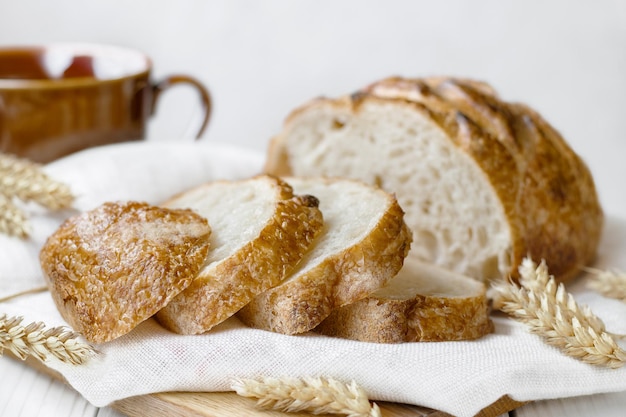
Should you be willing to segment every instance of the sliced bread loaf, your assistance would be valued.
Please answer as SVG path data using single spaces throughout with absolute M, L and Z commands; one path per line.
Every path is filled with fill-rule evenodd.
M 366 298 L 334 310 L 314 331 L 330 336 L 377 343 L 395 343 L 425 341 L 452 341 L 477 339 L 493 331 L 493 324 L 490 319 L 485 285 L 471 278 L 429 264 L 407 259 L 399 274 L 386 285 Z
M 297 267 L 282 284 L 258 296 L 238 313 L 238 317 L 249 326 L 287 334 L 303 333 L 315 327 L 335 308 L 359 300 L 382 286 L 399 271 L 410 247 L 411 234 L 403 220 L 403 212 L 394 196 L 374 187 L 356 181 L 343 179 L 301 178 L 287 177 L 286 181 L 292 185 L 296 193 L 315 195 L 320 201 L 320 208 L 324 214 L 325 228 L 309 251 Z
M 279 284 L 301 259 L 323 226 L 323 220 L 316 198 L 308 195 L 295 196 L 291 187 L 285 182 L 270 176 L 260 176 L 249 179 L 236 181 L 219 181 L 208 183 L 178 195 L 164 203 L 165 208 L 189 208 L 208 219 L 212 227 L 211 248 L 203 268 L 188 288 L 175 298 L 156 315 L 157 320 L 167 328 L 178 333 L 189 334 L 203 333 L 230 317 L 257 295 Z
M 204 264 L 209 248 L 209 239 L 211 231 L 206 219 L 188 210 L 167 209 L 137 202 L 117 203 L 110 202 L 71 218 L 62 224 L 59 229 L 48 238 L 40 253 L 40 262 L 53 299 L 63 318 L 76 330 L 82 333 L 87 340 L 96 343 L 109 341 L 129 332 L 140 323 L 149 318 L 189 285 Z
M 603 217 L 591 174 L 583 162 L 556 131 L 534 111 L 525 105 L 505 102 L 487 85 L 476 81 L 445 78 L 406 79 L 390 78 L 373 84 L 352 95 L 333 99 L 316 99 L 296 110 L 287 118 L 283 131 L 274 138 L 268 151 L 266 172 L 277 175 L 312 176 L 337 176 L 358 179 L 381 187 L 396 194 L 414 236 L 410 257 L 437 264 L 481 280 L 517 275 L 517 268 L 524 256 L 545 260 L 557 277 L 564 280 L 573 276 L 594 257 L 602 229 Z

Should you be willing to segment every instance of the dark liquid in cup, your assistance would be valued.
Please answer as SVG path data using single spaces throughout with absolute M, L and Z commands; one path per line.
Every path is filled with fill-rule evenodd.
M 0 55 L 0 79 L 44 80 L 76 78 L 81 78 L 86 77 L 95 78 L 93 62 L 93 57 L 84 55 L 79 55 L 73 56 L 71 60 L 61 74 L 55 75 L 50 73 L 45 66 L 44 55 L 44 50 L 16 50 L 14 51 L 6 51 Z

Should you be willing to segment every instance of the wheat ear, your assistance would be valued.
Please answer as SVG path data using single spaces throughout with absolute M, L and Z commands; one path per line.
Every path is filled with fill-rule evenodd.
M 605 296 L 626 302 L 626 272 L 615 270 L 603 270 L 592 268 L 586 268 L 587 271 L 593 274 L 593 278 L 588 281 L 588 287 L 593 290 Z
M 18 199 L 25 201 L 33 201 L 49 209 L 55 210 L 70 207 L 74 198 L 68 186 L 52 179 L 42 171 L 42 166 L 22 158 L 0 153 L 0 233 L 23 238 L 28 236 L 30 227 L 25 213 L 14 204 L 13 200 Z
M 565 354 L 587 363 L 618 369 L 626 363 L 626 353 L 606 330 L 603 322 L 586 306 L 581 308 L 571 294 L 567 292 L 563 284 L 557 284 L 554 278 L 548 274 L 548 269 L 544 261 L 538 266 L 531 260 L 525 260 L 520 267 L 520 287 L 511 281 L 496 283 L 492 285 L 494 292 L 494 307 L 525 323 L 531 332 L 540 336 L 549 344 L 558 348 Z
M 0 356 L 5 348 L 22 360 L 29 356 L 33 356 L 44 362 L 51 355 L 64 362 L 76 365 L 84 363 L 96 353 L 93 347 L 80 341 L 79 334 L 65 327 L 46 328 L 42 322 L 31 323 L 25 326 L 22 325 L 23 317 L 8 317 L 4 314 L 0 314 Z
M 41 165 L 22 158 L 0 153 L 0 190 L 2 194 L 9 198 L 16 197 L 24 201 L 33 201 L 47 208 L 55 210 L 70 207 L 74 198 L 68 186 L 60 182 L 54 180 L 44 173 Z
M 231 388 L 241 396 L 257 398 L 257 407 L 287 412 L 299 412 L 303 411 L 315 414 L 342 414 L 351 417 L 381 417 L 380 408 L 375 403 L 371 405 L 366 394 L 353 380 L 349 385 L 331 378 L 267 378 L 256 379 L 238 379 L 233 381 Z

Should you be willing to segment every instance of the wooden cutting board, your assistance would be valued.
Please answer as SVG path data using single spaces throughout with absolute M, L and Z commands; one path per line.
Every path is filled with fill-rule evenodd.
M 131 417 L 242 417 L 311 417 L 313 414 L 301 413 L 287 413 L 262 410 L 255 407 L 255 400 L 248 398 L 242 397 L 233 392 L 202 392 L 198 393 L 184 392 L 165 392 L 126 398 L 115 402 L 111 406 L 118 411 Z M 451 417 L 450 414 L 424 407 L 403 404 L 383 402 L 377 402 L 383 417 Z M 512 400 L 508 396 L 504 396 L 483 410 L 475 417 L 497 417 L 525 404 Z M 28 357 L 25 362 L 30 366 L 61 381 L 66 382 L 59 373 L 45 366 L 41 361 Z M 332 415 L 321 415 L 328 417 Z

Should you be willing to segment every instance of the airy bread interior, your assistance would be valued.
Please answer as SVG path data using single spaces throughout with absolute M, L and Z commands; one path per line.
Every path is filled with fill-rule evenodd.
M 324 216 L 324 227 L 311 249 L 303 258 L 300 263 L 283 283 L 258 296 L 238 313 L 238 317 L 249 326 L 289 334 L 303 333 L 315 327 L 335 308 L 361 299 L 382 286 L 398 272 L 410 247 L 411 234 L 403 220 L 403 213 L 394 196 L 380 189 L 358 181 L 337 178 L 301 177 L 285 177 L 297 193 L 316 195 L 320 202 L 320 209 Z
M 212 249 L 208 254 L 205 265 L 223 260 L 257 237 L 275 211 L 275 202 L 277 198 L 277 189 L 274 183 L 267 181 L 241 181 L 234 186 L 229 182 L 215 182 L 206 186 L 202 186 L 181 194 L 163 205 L 172 208 L 192 208 L 196 212 L 206 218 L 214 231 L 210 238 L 210 244 Z
M 259 294 L 281 283 L 306 252 L 323 227 L 323 217 L 317 206 L 319 202 L 313 196 L 294 196 L 292 188 L 286 182 L 274 177 L 261 175 L 250 179 L 235 181 L 220 181 L 208 183 L 181 194 L 165 203 L 166 207 L 183 207 L 188 208 L 208 219 L 212 227 L 211 249 L 204 267 L 189 287 L 156 314 L 157 320 L 168 329 L 183 334 L 199 334 L 209 330 L 234 314 Z
M 294 187 L 294 192 L 298 194 L 308 194 L 316 196 L 320 202 L 320 209 L 324 216 L 325 222 L 323 230 L 311 249 L 305 256 L 293 272 L 289 280 L 296 280 L 300 274 L 305 274 L 315 268 L 329 256 L 333 256 L 347 248 L 354 246 L 367 237 L 380 221 L 389 206 L 389 202 L 386 195 L 373 193 L 371 189 L 358 182 L 341 180 L 308 179 L 288 177 L 284 179 Z
M 265 172 L 276 175 L 333 176 L 359 179 L 395 193 L 406 214 L 406 222 L 414 233 L 414 243 L 409 257 L 446 267 L 483 281 L 508 277 L 519 278 L 517 267 L 525 256 L 546 260 L 557 279 L 565 281 L 574 277 L 595 258 L 602 230 L 603 215 L 591 173 L 585 164 L 554 127 L 528 106 L 503 100 L 485 82 L 447 77 L 408 78 L 390 77 L 375 82 L 351 94 L 335 98 L 316 98 L 294 110 L 286 119 L 283 130 L 273 139 L 267 153 Z
M 411 256 L 478 277 L 495 278 L 510 270 L 511 232 L 502 206 L 486 176 L 469 156 L 455 148 L 442 129 L 423 113 L 410 106 L 372 100 L 362 104 L 354 111 L 351 106 L 327 105 L 313 105 L 303 112 L 294 114 L 297 122 L 288 123 L 281 137 L 282 161 L 297 161 L 289 165 L 288 172 L 296 176 L 326 175 L 360 179 L 395 193 L 401 206 L 406 212 L 405 221 L 414 233 Z
M 432 297 L 451 298 L 464 298 L 485 295 L 485 285 L 477 281 L 431 264 L 414 261 L 407 261 L 401 271 L 385 286 L 373 293 L 372 297 L 383 299 L 405 300 L 413 298 L 419 295 Z

